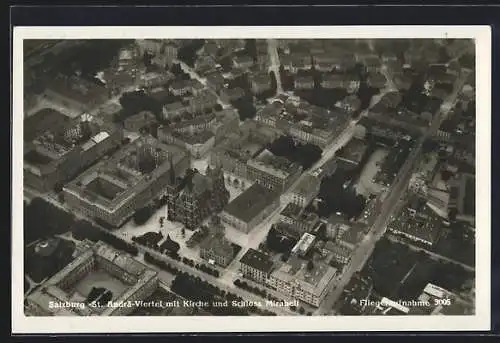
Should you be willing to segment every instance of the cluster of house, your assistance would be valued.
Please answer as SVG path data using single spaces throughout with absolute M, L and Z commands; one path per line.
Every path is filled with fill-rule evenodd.
M 304 143 L 309 143 L 323 147 L 327 146 L 342 132 L 346 129 L 350 121 L 350 113 L 355 109 L 359 109 L 359 104 L 355 103 L 352 99 L 347 99 L 332 110 L 328 110 L 308 103 L 302 100 L 298 101 L 293 97 L 289 97 L 282 95 L 260 110 L 257 114 L 255 120 L 268 126 L 285 132 L 294 138 Z
M 192 119 L 186 120 L 179 123 L 174 123 L 168 126 L 159 126 L 157 132 L 158 139 L 165 142 L 181 146 L 188 150 L 193 158 L 200 158 L 208 153 L 214 146 L 222 141 L 229 133 L 237 130 L 239 126 L 239 118 L 237 112 L 232 109 L 227 109 L 197 116 Z

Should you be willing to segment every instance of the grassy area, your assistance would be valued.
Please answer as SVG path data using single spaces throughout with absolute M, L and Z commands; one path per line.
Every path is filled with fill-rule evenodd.
M 363 275 L 369 276 L 374 281 L 374 289 L 376 293 L 382 296 L 391 297 L 399 289 L 399 285 L 408 273 L 414 266 L 418 258 L 418 254 L 402 244 L 394 243 L 386 239 L 381 239 L 376 245 L 375 250 L 372 255 L 366 266 L 362 271 Z
M 416 300 L 427 283 L 432 283 L 455 293 L 469 292 L 471 285 L 470 280 L 474 280 L 475 274 L 464 270 L 460 265 L 433 260 L 428 255 L 423 252 L 416 252 L 411 250 L 403 244 L 392 242 L 384 238 L 377 243 L 375 250 L 362 272 L 363 275 L 368 276 L 373 280 L 375 292 L 379 295 L 394 299 L 409 300 Z

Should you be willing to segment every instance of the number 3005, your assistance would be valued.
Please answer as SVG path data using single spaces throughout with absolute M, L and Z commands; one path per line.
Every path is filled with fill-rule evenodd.
M 434 299 L 435 306 L 436 305 L 445 305 L 443 306 L 451 305 L 451 299 Z

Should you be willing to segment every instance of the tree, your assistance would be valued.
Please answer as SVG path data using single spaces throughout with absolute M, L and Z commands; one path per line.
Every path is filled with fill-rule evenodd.
M 74 223 L 74 216 L 46 201 L 40 198 L 33 198 L 24 211 L 25 222 L 24 220 L 24 233 L 26 242 L 30 242 L 37 239 L 50 237 L 56 234 L 67 232 Z

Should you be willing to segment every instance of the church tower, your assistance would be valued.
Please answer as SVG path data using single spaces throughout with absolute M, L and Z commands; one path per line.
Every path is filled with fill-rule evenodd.
M 167 220 L 173 220 L 176 212 L 176 208 L 177 190 L 177 181 L 176 176 L 175 169 L 172 156 L 170 154 L 169 158 L 170 162 L 169 179 L 169 183 L 167 186 Z
M 172 156 L 169 157 L 170 163 L 170 168 L 169 172 L 170 176 L 170 183 L 171 185 L 175 185 L 176 183 L 176 177 L 174 165 Z

